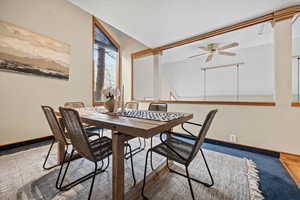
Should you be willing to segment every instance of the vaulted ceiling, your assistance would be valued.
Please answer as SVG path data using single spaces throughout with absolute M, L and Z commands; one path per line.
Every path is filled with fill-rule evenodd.
M 151 48 L 160 46 L 196 35 L 239 22 L 266 14 L 270 12 L 294 5 L 300 4 L 300 0 L 183 0 L 95 0 L 68 0 L 71 2 L 107 23 L 132 37 Z

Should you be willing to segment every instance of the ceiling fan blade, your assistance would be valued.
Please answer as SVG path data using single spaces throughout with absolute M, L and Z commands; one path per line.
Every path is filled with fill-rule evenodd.
M 202 54 L 197 54 L 189 57 L 187 58 L 191 58 L 200 56 L 208 54 L 209 53 L 200 53 Z
M 210 51 L 210 49 L 206 46 L 199 46 L 201 47 L 197 47 L 205 51 Z
M 217 52 L 221 55 L 234 56 L 236 56 L 236 53 L 229 52 L 223 51 L 219 51 Z
M 218 48 L 218 50 L 224 50 L 230 48 L 236 47 L 240 45 L 238 44 L 240 43 L 234 42 L 233 43 L 226 45 L 222 47 Z
M 208 62 L 212 60 L 213 56 L 213 54 L 210 54 L 207 58 L 205 62 Z

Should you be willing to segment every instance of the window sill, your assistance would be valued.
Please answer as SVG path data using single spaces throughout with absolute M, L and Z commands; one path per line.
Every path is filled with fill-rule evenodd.
M 274 102 L 259 102 L 235 101 L 192 101 L 176 100 L 178 101 L 172 100 L 174 101 L 170 100 L 132 100 L 143 103 L 159 102 L 173 104 L 203 104 L 222 105 L 229 105 L 248 106 L 274 106 L 277 104 Z M 299 105 L 300 107 L 300 102 Z
M 104 102 L 93 102 L 93 106 L 103 106 L 104 104 Z
M 300 102 L 292 102 L 291 105 L 293 107 L 300 107 Z

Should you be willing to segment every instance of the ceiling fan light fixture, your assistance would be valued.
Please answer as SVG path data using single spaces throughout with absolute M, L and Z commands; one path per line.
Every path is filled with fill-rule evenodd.
M 223 50 L 239 46 L 239 43 L 235 42 L 234 42 L 227 45 L 220 47 L 219 48 L 219 43 L 210 43 L 206 46 L 203 46 L 197 47 L 205 51 L 208 51 L 205 53 L 198 54 L 188 57 L 191 58 L 195 57 L 209 54 L 205 61 L 206 62 L 210 62 L 213 58 L 214 54 L 217 54 L 229 56 L 234 56 L 237 54 L 235 53 L 224 51 Z

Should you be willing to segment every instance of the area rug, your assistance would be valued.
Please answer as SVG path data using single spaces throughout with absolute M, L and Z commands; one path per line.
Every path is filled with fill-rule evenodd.
M 43 170 L 42 165 L 49 146 L 48 145 L 20 152 L 13 154 L 0 156 L 0 199 L 11 200 L 74 200 L 87 199 L 91 180 L 88 180 L 74 187 L 68 191 L 62 192 L 58 191 L 55 187 L 55 183 L 59 169 L 58 167 L 51 170 Z M 255 163 L 253 161 L 203 149 L 213 176 L 215 183 L 213 187 L 209 188 L 197 183 L 192 183 L 194 190 L 196 199 L 201 200 L 260 200 L 264 198 L 259 189 L 259 178 Z M 158 179 L 157 183 L 153 187 L 146 191 L 146 195 L 149 199 L 170 200 L 191 200 L 191 196 L 187 180 L 181 176 L 171 173 L 165 177 Z M 92 199 L 111 199 L 112 187 L 111 172 L 111 164 L 107 171 L 97 176 L 95 181 Z M 90 172 L 93 170 L 93 163 L 82 158 L 72 162 L 66 178 L 66 183 Z M 209 182 L 209 176 L 206 170 L 202 157 L 199 153 L 189 168 L 191 175 L 205 182 Z M 134 156 L 134 166 L 136 178 L 138 182 L 143 180 L 143 175 L 146 150 Z M 129 160 L 125 162 L 125 192 L 131 190 L 133 183 Z M 154 167 L 159 165 L 166 160 L 156 154 L 153 154 Z M 56 153 L 54 150 L 50 156 L 49 164 L 55 164 Z M 139 142 L 130 141 L 134 147 Z M 148 174 L 152 170 L 148 166 Z M 180 164 L 175 166 L 180 168 Z

